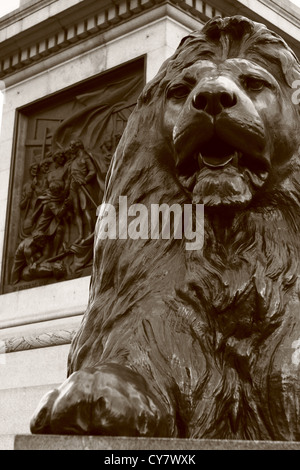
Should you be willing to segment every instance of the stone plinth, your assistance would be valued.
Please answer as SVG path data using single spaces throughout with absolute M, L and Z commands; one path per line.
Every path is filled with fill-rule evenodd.
M 121 451 L 150 450 L 157 450 L 155 451 L 167 450 L 176 451 L 179 455 L 182 451 L 201 450 L 300 450 L 300 442 L 276 441 L 241 441 L 219 440 L 178 439 L 158 438 L 142 438 L 90 436 L 49 435 L 48 435 L 16 435 L 14 441 L 14 450 L 103 450 L 108 451 L 112 450 Z

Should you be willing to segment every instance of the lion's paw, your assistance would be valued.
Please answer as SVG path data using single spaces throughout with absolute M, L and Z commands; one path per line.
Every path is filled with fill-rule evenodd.
M 32 433 L 57 434 L 83 434 L 145 436 L 167 436 L 170 432 L 170 420 L 164 408 L 149 390 L 145 381 L 140 375 L 123 366 L 115 364 L 105 364 L 96 369 L 88 369 L 75 372 L 57 389 L 53 390 L 43 397 L 31 421 L 30 426 Z

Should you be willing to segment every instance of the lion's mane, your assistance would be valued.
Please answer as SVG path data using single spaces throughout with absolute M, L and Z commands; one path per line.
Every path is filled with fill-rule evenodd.
M 289 352 L 300 335 L 299 284 L 300 236 L 300 180 L 299 151 L 295 149 L 294 155 L 280 173 L 272 172 L 263 192 L 244 209 L 224 212 L 222 218 L 205 209 L 205 237 L 203 250 L 185 251 L 185 240 L 98 240 L 96 226 L 94 261 L 89 303 L 82 325 L 72 344 L 69 359 L 69 372 L 107 362 L 123 364 L 142 374 L 174 417 L 174 425 L 169 435 L 184 437 L 262 439 L 300 439 L 299 417 L 300 375 Z M 189 195 L 181 185 L 170 144 L 165 140 L 161 125 L 166 87 L 174 76 L 200 58 L 245 57 L 268 69 L 279 79 L 284 99 L 291 99 L 292 83 L 300 77 L 300 70 L 297 58 L 281 38 L 263 26 L 241 17 L 211 20 L 200 32 L 193 33 L 183 40 L 172 57 L 163 64 L 156 77 L 146 86 L 132 115 L 113 159 L 107 178 L 104 201 L 118 208 L 118 196 L 127 196 L 128 204 L 143 203 L 148 207 L 152 204 L 190 203 Z

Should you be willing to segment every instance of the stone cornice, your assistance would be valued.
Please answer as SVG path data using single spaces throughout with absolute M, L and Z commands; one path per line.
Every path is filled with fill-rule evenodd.
M 255 21 L 255 16 L 260 21 L 265 20 L 267 23 L 270 18 L 272 12 L 280 19 L 300 28 L 300 8 L 288 0 L 225 0 L 208 0 L 217 8 L 221 7 L 226 10 L 226 14 L 232 15 L 237 14 L 242 14 L 251 16 Z M 270 14 L 267 16 L 263 17 L 263 13 L 269 10 Z M 284 28 L 282 28 L 281 34 L 289 31 L 284 31 Z
M 241 2 L 210 0 L 206 1 L 200 0 L 81 0 L 66 0 L 62 3 L 55 0 L 40 0 L 39 2 L 31 1 L 24 7 L 3 18 L 0 22 L 0 36 L 3 40 L 0 44 L 0 78 L 4 80 L 17 72 L 26 68 L 77 44 L 81 43 L 94 36 L 98 36 L 118 25 L 143 14 L 147 10 L 154 9 L 164 4 L 169 4 L 203 22 L 216 15 L 222 15 L 237 13 L 237 4 L 239 3 L 240 13 L 248 13 Z M 268 0 L 264 0 L 260 2 L 276 11 L 276 15 L 282 15 L 286 20 L 299 27 L 300 21 L 296 14 Z M 295 49 L 300 48 L 298 42 L 290 38 L 290 44 Z M 29 17 L 35 15 L 39 21 L 35 24 L 29 21 Z M 249 16 L 258 16 L 255 12 L 248 11 Z M 13 25 L 18 25 L 14 33 Z
M 260 2 L 264 4 L 269 8 L 276 12 L 278 14 L 282 16 L 293 24 L 300 28 L 300 9 L 294 4 L 288 0 L 260 0 Z
M 111 2 L 104 0 L 99 1 L 91 0 L 85 0 L 66 10 L 50 17 L 46 20 L 7 39 L 0 43 L 0 78 L 4 80 L 13 74 L 65 49 L 69 48 L 94 36 L 98 36 L 107 31 L 133 18 L 141 15 L 147 10 L 155 9 L 164 4 L 171 4 L 180 10 L 200 20 L 205 21 L 216 15 L 224 15 L 224 12 L 211 6 L 208 1 L 196 0 L 122 0 Z M 12 18 L 17 20 L 18 11 Z M 2 26 L 0 21 L 0 31 Z
M 66 0 L 58 2 L 57 0 L 32 1 L 0 20 L 0 79 L 4 80 L 9 77 L 62 51 L 82 43 L 95 36 L 99 37 L 116 26 L 121 25 L 131 19 L 141 16 L 147 10 L 153 10 L 163 5 L 172 5 L 180 12 L 203 22 L 216 15 L 222 16 L 240 13 L 259 20 L 257 12 L 247 9 L 243 1 L 195 0 Z M 266 0 L 261 0 L 256 4 L 260 4 L 271 9 L 278 15 L 295 26 L 300 27 L 300 20 L 294 11 L 288 12 L 287 7 L 287 0 L 282 8 L 276 3 Z M 298 54 L 300 53 L 300 44 L 295 38 L 291 38 L 274 25 L 274 29 L 286 39 Z

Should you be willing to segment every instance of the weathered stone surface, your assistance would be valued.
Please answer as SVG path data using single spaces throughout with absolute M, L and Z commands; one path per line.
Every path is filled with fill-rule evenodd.
M 0 433 L 0 450 L 13 450 L 14 448 L 15 436 L 13 435 L 1 435 Z
M 54 435 L 16 435 L 14 441 L 14 449 L 17 450 L 115 450 L 123 451 L 128 450 L 166 450 L 179 451 L 196 450 L 300 450 L 300 442 L 260 441 L 205 440 L 191 439 L 146 438 L 110 437 L 86 436 Z

